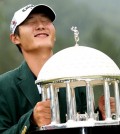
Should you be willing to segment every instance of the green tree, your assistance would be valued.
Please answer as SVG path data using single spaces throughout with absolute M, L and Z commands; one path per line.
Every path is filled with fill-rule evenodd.
M 120 66 L 119 57 L 119 50 L 117 46 L 116 38 L 107 34 L 104 30 L 104 27 L 100 26 L 99 26 L 95 28 L 92 33 L 89 41 L 91 43 L 89 44 L 93 44 L 91 46 L 103 52 L 108 55 L 111 59 L 113 59 L 114 62 L 119 66 Z

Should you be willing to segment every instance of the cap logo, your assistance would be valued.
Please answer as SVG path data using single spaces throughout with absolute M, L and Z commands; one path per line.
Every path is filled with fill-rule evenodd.
M 23 11 L 21 12 L 25 12 L 27 9 L 32 8 L 35 6 L 33 5 L 29 5 L 27 6 L 21 10 Z
M 16 25 L 17 22 L 16 21 L 12 21 L 12 25 Z
M 11 23 L 12 30 L 13 29 L 16 27 L 17 23 L 14 19 Z

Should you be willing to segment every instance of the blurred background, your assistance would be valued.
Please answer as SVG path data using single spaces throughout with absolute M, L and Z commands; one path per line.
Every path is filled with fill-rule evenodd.
M 19 65 L 23 59 L 22 55 L 19 52 L 17 48 L 14 44 L 12 44 L 9 38 L 10 31 L 9 30 L 9 25 L 15 11 L 20 8 L 26 5 L 31 3 L 36 4 L 44 3 L 50 5 L 55 11 L 57 15 L 56 19 L 54 23 L 56 27 L 57 31 L 57 40 L 55 46 L 54 53 L 55 53 L 67 47 L 73 46 L 75 43 L 73 33 L 71 30 L 72 25 L 73 26 L 77 26 L 77 27 L 79 31 L 79 39 L 80 37 L 79 45 L 83 45 L 91 47 L 98 49 L 106 54 L 112 58 L 120 68 L 120 61 L 119 63 L 120 53 L 120 37 L 119 39 L 120 33 L 120 0 L 23 0 L 25 1 L 19 0 L 10 0 L 12 1 L 4 0 L 0 0 L 0 74 L 1 74 L 12 69 L 13 69 Z
M 15 68 L 15 67 L 19 66 L 23 59 L 22 55 L 19 52 L 17 48 L 14 44 L 12 44 L 9 38 L 10 31 L 9 28 L 10 23 L 12 18 L 15 11 L 24 6 L 31 3 L 32 4 L 47 4 L 52 7 L 55 11 L 57 16 L 55 21 L 54 24 L 57 30 L 57 40 L 55 45 L 54 52 L 55 53 L 63 49 L 74 45 L 75 43 L 73 33 L 71 30 L 71 26 L 76 26 L 78 28 L 80 41 L 79 40 L 78 44 L 95 48 L 103 52 L 113 59 L 116 64 L 120 67 L 120 36 L 120 0 L 9 0 L 11 1 L 5 0 L 0 0 L 0 74 Z

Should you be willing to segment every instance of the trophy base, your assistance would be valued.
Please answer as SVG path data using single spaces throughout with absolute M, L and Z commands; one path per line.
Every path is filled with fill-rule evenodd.
M 102 126 L 88 127 L 70 128 L 57 129 L 45 130 L 41 130 L 38 128 L 39 129 L 29 133 L 32 134 L 71 134 L 69 133 L 78 134 L 90 134 L 103 133 L 103 134 L 107 132 L 109 132 L 109 134 L 118 134 L 120 131 L 120 125 L 116 125 L 116 126 L 114 125 L 110 125 L 112 126 Z

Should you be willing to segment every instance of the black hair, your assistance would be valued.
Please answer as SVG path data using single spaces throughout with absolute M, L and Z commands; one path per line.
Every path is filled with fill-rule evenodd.
M 15 30 L 14 35 L 20 36 L 19 30 L 19 26 L 17 26 Z M 22 53 L 21 49 L 19 45 L 20 44 L 16 44 L 17 47 L 20 53 Z

